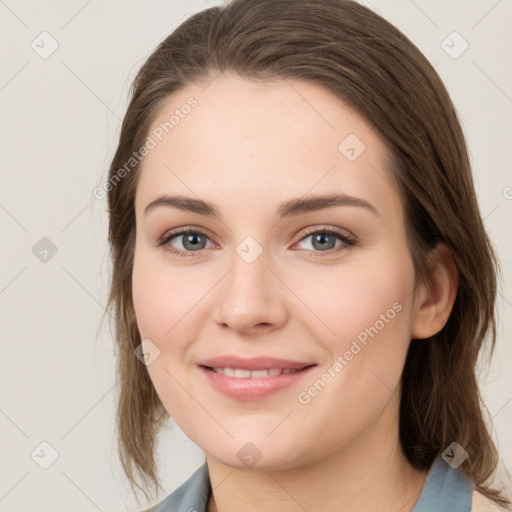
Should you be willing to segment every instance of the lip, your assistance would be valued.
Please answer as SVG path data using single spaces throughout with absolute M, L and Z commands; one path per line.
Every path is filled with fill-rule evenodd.
M 239 400 L 250 401 L 257 400 L 279 391 L 298 382 L 311 372 L 317 364 L 313 363 L 306 363 L 266 357 L 246 359 L 228 356 L 204 360 L 198 366 L 200 371 L 214 389 L 225 396 Z M 269 377 L 259 377 L 237 378 L 214 372 L 213 367 L 236 368 L 250 370 L 258 370 L 274 368 L 287 369 L 296 369 L 296 373 L 285 374 Z
M 271 357 L 263 356 L 248 358 L 237 357 L 237 356 L 226 355 L 207 359 L 198 363 L 198 365 L 213 368 L 217 367 L 228 368 L 236 368 L 250 370 L 260 370 L 273 368 L 282 369 L 294 369 L 298 370 L 316 364 L 311 362 L 302 362 L 282 359 Z

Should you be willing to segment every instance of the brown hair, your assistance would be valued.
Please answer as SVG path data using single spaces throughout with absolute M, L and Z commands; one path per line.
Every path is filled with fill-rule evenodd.
M 107 309 L 115 318 L 120 386 L 117 416 L 119 456 L 134 493 L 134 484 L 146 492 L 148 482 L 160 487 L 154 454 L 157 435 L 168 416 L 152 384 L 145 366 L 134 355 L 134 350 L 141 342 L 134 314 L 131 285 L 135 239 L 135 194 L 140 164 L 119 180 L 119 170 L 147 140 L 151 124 L 170 95 L 190 84 L 211 80 L 226 70 L 252 80 L 304 79 L 325 88 L 357 111 L 380 135 L 391 153 L 390 172 L 405 205 L 408 241 L 418 282 L 429 281 L 429 255 L 440 240 L 451 248 L 459 275 L 458 294 L 445 328 L 427 340 L 411 340 L 401 382 L 400 439 L 405 455 L 414 467 L 425 470 L 455 440 L 470 454 L 460 467 L 480 492 L 502 506 L 511 506 L 500 490 L 490 489 L 488 481 L 497 468 L 498 455 L 484 419 L 484 409 L 475 374 L 478 355 L 489 333 L 489 359 L 493 354 L 496 338 L 495 303 L 498 263 L 478 208 L 465 139 L 453 104 L 438 74 L 415 45 L 394 26 L 369 9 L 351 0 L 234 0 L 224 6 L 209 8 L 190 17 L 159 45 L 139 71 L 130 90 L 131 99 L 123 121 L 119 143 L 109 169 L 109 239 L 113 263 L 112 279 Z M 144 481 L 143 487 L 137 483 L 135 473 Z

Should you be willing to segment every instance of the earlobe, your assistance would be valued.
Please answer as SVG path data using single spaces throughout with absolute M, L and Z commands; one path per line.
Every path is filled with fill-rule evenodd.
M 441 331 L 447 322 L 453 308 L 458 288 L 458 271 L 450 248 L 445 244 L 441 242 L 434 249 L 430 278 L 427 283 L 421 283 L 416 291 L 413 312 L 411 335 L 411 339 L 426 339 Z

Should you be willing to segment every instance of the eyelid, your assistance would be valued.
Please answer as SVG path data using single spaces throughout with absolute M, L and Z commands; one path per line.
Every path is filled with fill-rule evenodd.
M 207 237 L 212 240 L 215 238 L 207 229 L 196 226 L 190 225 L 183 226 L 166 231 L 163 235 L 158 238 L 158 243 L 155 245 L 159 245 L 165 242 L 174 236 L 179 235 L 183 235 L 190 232 L 201 234 Z
M 300 233 L 300 230 L 297 234 L 301 233 L 301 237 L 299 241 L 301 241 L 304 237 L 313 233 L 322 232 L 332 232 L 351 240 L 356 240 L 356 237 L 352 233 L 345 229 L 333 226 L 327 225 L 318 225 L 314 226 L 310 226 Z

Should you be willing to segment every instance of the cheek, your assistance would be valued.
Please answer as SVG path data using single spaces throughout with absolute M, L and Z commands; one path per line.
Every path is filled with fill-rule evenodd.
M 142 338 L 160 339 L 165 326 L 170 320 L 170 316 L 167 311 L 175 302 L 170 299 L 165 281 L 155 268 L 147 264 L 144 257 L 136 257 L 134 261 L 134 266 L 132 278 L 132 290 L 134 306 L 139 330 Z
M 185 296 L 195 296 L 194 291 L 184 283 L 183 273 L 170 271 L 149 251 L 136 249 L 132 277 L 132 291 L 134 307 L 141 340 L 149 339 L 159 348 L 159 356 L 146 368 L 156 391 L 165 408 L 173 418 L 180 418 L 183 411 L 187 411 L 187 395 L 178 383 L 183 381 L 181 374 L 176 374 L 177 364 L 181 364 L 186 347 L 176 334 L 184 328 L 188 333 L 192 326 L 188 323 L 192 312 L 193 303 Z M 188 290 L 185 295 L 183 290 Z
M 414 273 L 412 263 L 406 254 L 399 258 L 396 254 L 372 254 L 371 257 L 338 266 L 334 266 L 326 273 L 324 269 L 311 278 L 295 280 L 294 291 L 310 309 L 306 316 L 311 318 L 310 325 L 315 325 L 316 337 L 320 340 L 328 340 L 329 348 L 339 353 L 348 349 L 352 340 L 358 339 L 363 342 L 377 331 L 380 339 L 395 339 L 400 332 L 403 339 L 409 324 L 409 310 L 413 295 Z M 318 318 L 315 322 L 312 313 Z
M 398 396 L 398 387 L 409 344 L 412 306 L 412 288 L 414 281 L 414 269 L 407 257 L 399 258 L 391 254 L 385 258 L 382 253 L 380 258 L 375 257 L 372 264 L 365 265 L 339 268 L 327 279 L 315 282 L 305 300 L 323 321 L 316 324 L 314 337 L 330 355 L 323 373 L 306 383 L 299 398 L 299 403 L 304 404 L 305 422 L 309 414 L 321 423 L 328 423 L 327 432 L 335 438 L 352 435 L 376 419 L 394 394 Z M 347 411 L 357 411 L 357 418 L 352 416 L 353 422 L 347 422 Z
M 334 410 L 328 405 L 335 402 L 342 406 L 340 411 L 359 410 L 361 422 L 370 422 L 379 414 L 399 384 L 410 340 L 410 336 L 414 279 L 414 269 L 408 252 L 397 252 L 389 250 L 373 254 L 368 258 L 360 259 L 351 264 L 335 268 L 320 280 L 309 280 L 309 287 L 303 285 L 299 293 L 303 293 L 304 300 L 323 322 L 309 322 L 315 326 L 314 337 L 329 355 L 324 374 L 320 378 L 328 383 L 325 388 L 318 386 L 322 391 L 317 394 L 315 389 L 311 389 L 311 393 L 305 388 L 303 398 L 306 403 L 311 398 L 315 410 Z M 331 414 L 343 416 L 344 412 Z M 316 387 L 315 382 L 309 382 L 311 386 Z
M 160 345 L 164 340 L 172 338 L 173 331 L 179 322 L 186 322 L 190 311 L 198 301 L 204 291 L 195 277 L 186 271 L 174 269 L 164 263 L 161 257 L 143 249 L 139 251 L 136 248 L 132 280 L 132 290 L 134 306 L 141 337 L 153 339 Z

